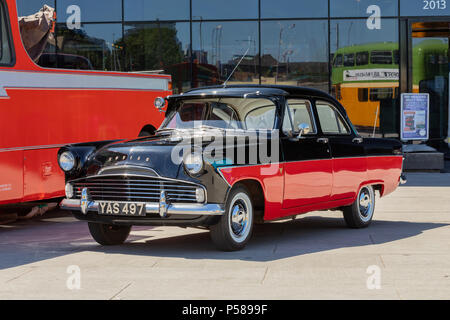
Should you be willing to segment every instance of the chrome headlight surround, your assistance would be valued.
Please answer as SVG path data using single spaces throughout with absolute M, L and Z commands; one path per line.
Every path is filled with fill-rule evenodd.
M 191 153 L 189 153 L 183 158 L 183 162 L 185 170 L 191 175 L 197 175 L 202 172 L 202 171 L 204 167 L 203 156 L 201 152 L 195 151 Z
M 69 151 L 65 151 L 59 155 L 58 162 L 58 163 L 60 167 L 63 171 L 67 172 L 71 171 L 75 167 L 76 163 L 75 155 L 71 152 Z

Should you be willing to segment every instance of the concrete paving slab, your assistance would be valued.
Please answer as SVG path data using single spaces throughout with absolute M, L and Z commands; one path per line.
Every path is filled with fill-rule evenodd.
M 450 174 L 426 173 L 409 173 L 407 184 L 386 197 L 377 200 L 375 218 L 370 228 L 355 230 L 346 228 L 341 212 L 316 212 L 301 216 L 296 219 L 256 226 L 253 238 L 245 250 L 237 252 L 219 252 L 211 244 L 208 231 L 190 228 L 164 227 L 135 227 L 127 243 L 121 246 L 103 247 L 93 242 L 86 224 L 60 212 L 49 213 L 39 219 L 0 226 L 0 299 L 433 299 L 450 299 L 450 193 Z M 80 289 L 73 288 L 71 267 L 80 268 Z M 373 288 L 374 269 L 380 274 L 380 288 Z

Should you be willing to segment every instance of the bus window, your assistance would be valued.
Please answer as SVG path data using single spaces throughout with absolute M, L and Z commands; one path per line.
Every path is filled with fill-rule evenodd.
M 371 64 L 391 64 L 393 63 L 392 52 L 393 51 L 372 51 L 370 60 Z
M 3 2 L 1 2 L 0 5 L 0 65 L 7 65 L 11 64 L 12 60 L 11 49 L 9 40 L 8 29 L 7 27 L 5 14 L 3 6 Z
M 399 54 L 399 50 L 394 50 L 393 53 L 394 60 L 394 64 L 398 65 L 399 63 L 399 58 L 400 60 Z
M 370 91 L 370 101 L 379 101 L 383 99 L 392 99 L 393 93 L 393 88 L 371 88 Z
M 360 52 L 356 53 L 356 65 L 360 66 L 363 65 L 367 65 L 369 61 L 369 52 Z
M 358 101 L 361 102 L 367 102 L 368 100 L 368 88 L 358 88 Z
M 341 67 L 343 64 L 343 59 L 342 54 L 337 54 L 335 59 L 334 62 L 334 67 Z
M 355 56 L 352 52 L 351 54 L 348 54 L 344 55 L 343 64 L 344 66 L 349 67 L 353 67 L 355 63 Z

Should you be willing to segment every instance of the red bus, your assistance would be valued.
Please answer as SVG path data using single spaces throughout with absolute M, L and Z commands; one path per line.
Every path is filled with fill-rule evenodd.
M 60 147 L 67 144 L 100 140 L 112 140 L 122 138 L 134 138 L 140 135 L 152 133 L 159 125 L 165 116 L 152 106 L 155 97 L 171 95 L 171 78 L 167 75 L 153 75 L 85 70 L 51 69 L 38 66 L 30 57 L 23 43 L 18 20 L 16 4 L 15 0 L 0 0 L 0 210 L 8 205 L 56 198 L 64 196 L 64 176 L 57 163 L 57 152 Z M 70 60 L 77 60 L 76 56 Z

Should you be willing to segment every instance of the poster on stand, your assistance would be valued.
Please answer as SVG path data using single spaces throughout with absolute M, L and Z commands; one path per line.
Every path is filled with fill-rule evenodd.
M 401 96 L 401 141 L 421 140 L 425 141 L 429 139 L 429 93 L 403 93 Z

